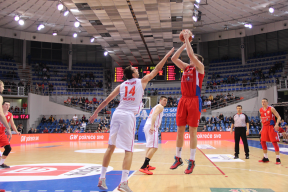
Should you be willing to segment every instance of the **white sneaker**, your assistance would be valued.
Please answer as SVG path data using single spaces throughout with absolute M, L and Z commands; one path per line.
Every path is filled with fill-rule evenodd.
M 134 192 L 129 188 L 128 183 L 128 181 L 126 181 L 121 183 L 120 183 L 118 187 L 118 190 L 124 192 Z
M 107 190 L 108 188 L 106 185 L 106 178 L 99 178 L 98 186 L 99 188 Z

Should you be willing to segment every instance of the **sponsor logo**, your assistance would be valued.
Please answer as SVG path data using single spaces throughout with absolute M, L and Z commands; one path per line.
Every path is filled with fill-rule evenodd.
M 106 148 L 104 149 L 91 149 L 77 150 L 74 152 L 81 153 L 105 153 L 107 149 Z M 117 148 L 114 150 L 114 153 L 125 153 L 125 150 Z M 134 152 L 141 152 L 146 150 L 144 149 L 134 149 L 133 153 Z
M 28 137 L 24 136 L 21 136 L 21 142 L 28 142 L 39 141 L 39 136 L 26 136 Z
M 70 136 L 70 140 L 74 141 L 77 140 L 79 141 L 84 140 L 102 140 L 104 139 L 104 135 L 96 135 L 98 136 L 94 135 L 85 135 L 71 134 Z
M 2 182 L 9 181 L 29 181 L 46 180 L 50 180 L 63 179 L 81 177 L 95 175 L 99 175 L 101 172 L 101 164 L 91 164 L 69 163 L 54 163 L 56 164 L 50 163 L 52 164 L 37 164 L 21 165 L 13 166 L 9 169 L 0 169 L 0 179 Z M 113 167 L 108 166 L 107 172 L 113 170 Z
M 234 159 L 234 156 L 229 154 L 206 154 L 207 157 L 213 162 L 244 162 L 243 160 L 239 159 Z

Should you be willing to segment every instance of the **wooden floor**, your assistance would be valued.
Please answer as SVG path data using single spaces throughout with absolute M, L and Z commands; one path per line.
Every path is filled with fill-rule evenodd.
M 155 166 L 156 170 L 152 171 L 154 175 L 145 175 L 138 171 L 143 163 L 145 156 L 145 145 L 139 143 L 135 145 L 135 149 L 140 149 L 140 151 L 134 153 L 131 170 L 137 171 L 129 177 L 129 186 L 134 191 L 153 191 L 157 192 L 194 191 L 200 192 L 233 191 L 230 189 L 237 188 L 234 192 L 239 191 L 254 191 L 242 188 L 254 189 L 256 191 L 268 191 L 283 192 L 288 191 L 288 149 L 288 145 L 281 143 L 280 148 L 285 150 L 281 154 L 282 165 L 275 165 L 275 153 L 272 151 L 268 151 L 270 162 L 264 164 L 257 161 L 263 157 L 264 156 L 258 140 L 249 140 L 250 152 L 250 159 L 245 160 L 243 145 L 240 145 L 240 158 L 244 162 L 235 162 L 228 156 L 222 155 L 227 162 L 212 162 L 215 161 L 221 161 L 218 154 L 234 154 L 234 141 L 198 141 L 199 148 L 196 153 L 196 165 L 193 174 L 185 175 L 184 171 L 187 166 L 187 163 L 175 170 L 168 169 L 174 163 L 175 147 L 175 141 L 163 141 L 159 145 L 159 149 L 149 164 Z M 99 149 L 105 149 L 107 146 L 107 142 L 98 142 L 70 142 L 48 143 L 17 146 L 13 147 L 12 152 L 5 163 L 11 166 L 30 164 L 42 164 L 49 168 L 49 164 L 59 163 L 73 165 L 85 163 L 88 164 L 101 164 L 104 153 L 94 153 Z M 52 185 L 58 185 L 55 191 L 84 191 L 101 191 L 97 186 L 99 175 L 91 177 L 92 181 L 87 178 L 86 179 L 92 187 L 87 188 L 88 184 L 81 180 L 75 189 L 71 190 L 72 184 L 78 182 L 79 177 L 68 180 L 71 185 L 63 184 L 66 179 L 54 179 L 51 181 L 35 181 L 32 176 L 30 180 L 24 181 L 19 177 L 15 177 L 15 173 L 6 173 L 8 169 L 0 170 L 0 189 L 5 189 L 12 192 L 25 191 L 37 191 L 46 192 L 54 191 L 54 189 L 49 183 L 51 182 L 62 181 Z M 115 172 L 107 173 L 108 191 L 115 191 L 116 188 L 121 178 L 121 172 L 115 170 L 121 170 L 124 153 L 115 153 L 112 157 L 111 166 Z M 183 160 L 189 158 L 190 153 L 189 148 L 189 142 L 185 141 L 182 156 Z M 38 182 L 47 183 L 47 186 L 43 185 L 39 188 Z M 208 159 L 209 154 L 216 154 L 214 158 Z M 203 149 L 203 145 L 205 147 L 210 146 L 216 149 Z M 78 150 L 88 150 L 84 153 L 74 152 Z M 29 176 L 30 172 L 20 175 L 23 177 Z

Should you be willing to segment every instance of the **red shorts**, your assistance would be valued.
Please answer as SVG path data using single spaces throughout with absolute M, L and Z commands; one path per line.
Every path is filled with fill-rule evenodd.
M 186 126 L 187 124 L 192 127 L 198 127 L 201 114 L 202 103 L 201 98 L 197 97 L 182 97 L 179 102 L 177 110 L 176 119 L 177 126 Z
M 281 133 L 285 132 L 283 128 L 279 127 L 278 133 Z
M 0 147 L 7 146 L 5 145 L 10 145 L 10 143 L 9 142 L 6 134 L 0 134 Z
M 274 126 L 272 125 L 268 126 L 263 126 L 261 134 L 261 141 L 279 142 L 279 138 L 278 133 L 274 130 Z

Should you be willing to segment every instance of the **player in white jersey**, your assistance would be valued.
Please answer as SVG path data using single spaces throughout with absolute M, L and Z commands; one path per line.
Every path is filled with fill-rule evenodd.
M 131 166 L 133 153 L 135 132 L 136 120 L 135 114 L 139 113 L 142 105 L 142 99 L 144 91 L 148 82 L 155 77 L 158 73 L 163 67 L 166 61 L 169 57 L 174 51 L 173 47 L 165 56 L 156 66 L 154 70 L 149 74 L 148 74 L 141 79 L 138 79 L 139 75 L 138 70 L 131 66 L 126 67 L 124 71 L 124 76 L 128 80 L 117 86 L 113 91 L 99 106 L 95 111 L 93 115 L 89 118 L 89 122 L 93 123 L 99 112 L 113 99 L 120 93 L 120 104 L 116 109 L 113 115 L 111 122 L 110 134 L 109 138 L 108 147 L 105 153 L 102 164 L 101 175 L 99 179 L 98 187 L 107 190 L 108 188 L 106 185 L 106 174 L 107 168 L 109 164 L 113 153 L 116 147 L 121 148 L 125 150 L 125 156 L 123 162 L 122 169 L 123 167 L 121 182 L 118 187 L 118 191 L 124 191 L 128 192 L 132 191 L 128 186 L 128 179 L 129 171 Z
M 142 166 L 139 171 L 140 171 L 149 175 L 150 175 L 154 174 L 148 170 L 153 170 L 157 168 L 149 165 L 149 163 L 151 159 L 157 150 L 158 148 L 158 128 L 160 127 L 162 120 L 164 107 L 167 105 L 167 97 L 163 96 L 161 96 L 158 104 L 152 108 L 152 109 L 146 122 L 144 127 L 144 131 L 146 139 L 146 147 L 148 148 L 146 154 L 145 160 L 143 165 Z

